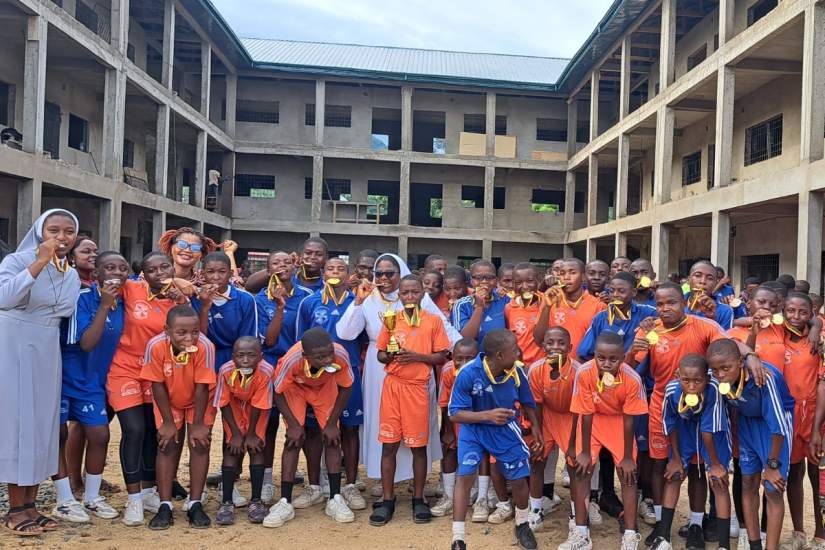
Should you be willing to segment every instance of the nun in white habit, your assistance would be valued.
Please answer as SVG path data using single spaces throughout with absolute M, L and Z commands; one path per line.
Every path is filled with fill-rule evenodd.
M 378 272 L 383 276 L 375 278 L 376 288 L 359 306 L 354 300 L 344 313 L 336 326 L 337 336 L 344 340 L 355 340 L 365 329 L 369 338 L 369 347 L 367 351 L 363 371 L 364 422 L 361 434 L 361 461 L 366 466 L 368 478 L 380 479 L 382 446 L 378 439 L 379 431 L 379 417 L 381 393 L 385 376 L 384 365 L 378 361 L 376 343 L 383 325 L 380 315 L 388 309 L 403 310 L 403 305 L 398 296 L 399 279 L 411 273 L 408 267 L 396 254 L 383 254 L 375 261 L 374 272 Z M 430 437 L 428 447 L 428 464 L 441 459 L 442 454 L 438 428 L 438 410 L 436 396 L 436 381 L 432 376 L 429 385 L 430 404 L 429 413 Z M 398 452 L 395 482 L 412 479 L 413 475 L 411 451 L 401 444 Z M 461 337 L 426 293 L 420 307 L 442 319 L 450 341 L 455 344 Z M 390 277 L 385 276 L 391 271 L 396 272 Z
M 77 271 L 70 266 L 66 256 L 76 240 L 78 221 L 72 213 L 61 209 L 51 209 L 42 214 L 23 239 L 16 251 L 5 257 L 0 266 L 0 393 L 0 482 L 9 484 L 10 512 L 5 526 L 19 534 L 29 534 L 56 528 L 54 521 L 38 514 L 34 506 L 38 484 L 58 472 L 60 400 L 62 375 L 59 330 L 61 319 L 71 315 L 75 307 L 81 286 Z

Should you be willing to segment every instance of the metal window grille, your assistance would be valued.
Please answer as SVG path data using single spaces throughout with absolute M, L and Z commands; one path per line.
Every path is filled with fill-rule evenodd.
M 89 131 L 88 121 L 71 113 L 69 119 L 69 124 L 68 147 L 79 150 L 87 153 L 89 149 L 88 137 Z
M 236 115 L 236 120 L 240 122 L 245 122 L 275 124 L 279 124 L 279 102 L 242 100 L 239 100 Z
M 305 104 L 305 126 L 315 126 L 315 104 Z
M 682 162 L 682 185 L 688 185 L 701 181 L 701 150 L 694 153 L 683 157 Z
M 322 200 L 344 200 L 341 195 L 351 195 L 351 180 L 345 179 L 324 178 L 322 186 Z M 305 177 L 304 196 L 306 200 L 312 200 L 312 187 L 313 181 L 312 177 Z
M 134 168 L 134 153 L 135 145 L 133 141 L 129 140 L 124 140 L 123 149 L 123 167 Z
M 343 127 L 347 128 L 351 127 L 351 106 L 330 105 L 326 105 L 324 120 L 325 127 Z
M 767 254 L 765 255 L 752 255 L 743 257 L 743 278 L 752 277 L 757 277 L 761 281 L 766 281 L 775 280 L 779 275 L 779 254 Z
M 708 157 L 707 187 L 709 191 L 712 188 L 715 182 L 715 178 L 714 174 L 715 168 L 715 144 L 709 144 L 707 153 Z
M 495 135 L 507 135 L 507 117 L 504 115 L 497 115 L 495 119 Z
M 464 114 L 464 132 L 479 133 L 486 133 L 486 116 L 483 114 Z
M 536 132 L 536 140 L 543 141 L 548 141 L 567 142 L 567 137 L 566 120 L 559 119 L 537 118 L 536 123 L 537 127 Z
M 751 127 L 746 130 L 745 142 L 745 154 L 744 163 L 746 166 L 772 158 L 781 155 L 782 151 L 782 132 L 783 124 L 782 115 L 779 116 Z
M 249 174 L 236 174 L 235 178 L 234 195 L 238 196 L 264 198 L 275 198 L 275 175 Z

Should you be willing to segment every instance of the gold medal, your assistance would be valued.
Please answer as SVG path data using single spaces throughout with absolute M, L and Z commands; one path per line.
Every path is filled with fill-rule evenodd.
M 733 308 L 737 308 L 741 306 L 742 302 L 739 298 L 735 298 L 730 301 L 729 305 Z
M 730 383 L 724 382 L 718 384 L 719 392 L 723 395 L 727 395 L 731 392 L 731 387 Z
M 603 383 L 605 387 L 611 387 L 615 384 L 615 379 L 614 375 L 608 372 L 607 372 L 602 375 L 602 383 Z
M 641 288 L 648 289 L 652 285 L 652 281 L 649 277 L 645 276 L 643 276 L 639 279 L 638 286 Z
M 690 407 L 695 407 L 699 402 L 699 397 L 695 394 L 687 394 L 685 397 L 685 403 Z
M 339 278 L 333 277 L 326 280 L 327 283 L 332 286 L 336 286 L 340 284 L 341 280 Z
M 759 321 L 760 327 L 762 329 L 768 328 L 771 324 L 771 319 L 767 318 L 764 318 Z
M 198 347 L 193 345 L 191 346 L 187 346 L 184 351 L 188 353 L 194 353 L 198 351 Z
M 780 325 L 784 323 L 784 318 L 782 314 L 778 313 L 775 313 L 771 318 L 771 322 L 776 325 Z
M 684 294 L 687 294 L 691 292 L 691 286 L 687 283 L 683 283 L 685 284 L 682 284 L 681 288 Z
M 654 330 L 649 332 L 648 332 L 645 337 L 648 343 L 652 346 L 656 345 L 659 341 L 659 334 Z

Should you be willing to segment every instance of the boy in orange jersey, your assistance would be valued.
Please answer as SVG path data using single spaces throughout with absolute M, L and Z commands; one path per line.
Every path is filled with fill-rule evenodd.
M 540 423 L 544 441 L 544 455 L 538 460 L 533 461 L 530 478 L 530 511 L 527 519 L 534 533 L 541 528 L 543 521 L 543 502 L 545 497 L 552 501 L 554 495 L 546 489 L 544 475 L 548 453 L 555 447 L 563 451 L 569 459 L 567 465 L 569 471 L 573 455 L 571 449 L 572 443 L 573 415 L 569 412 L 575 375 L 580 365 L 569 358 L 570 348 L 570 335 L 563 327 L 551 327 L 546 331 L 543 344 L 545 356 L 530 365 L 528 375 L 530 386 L 537 405 L 536 415 Z M 576 485 L 571 485 L 571 503 L 576 499 L 573 493 Z
M 214 345 L 200 332 L 198 315 L 188 304 L 173 307 L 168 313 L 165 332 L 149 340 L 140 377 L 152 383 L 155 421 L 158 431 L 158 452 L 156 468 L 161 506 L 149 525 L 149 529 L 160 530 L 167 529 L 173 524 L 172 511 L 172 486 L 180 457 L 180 447 L 188 431 L 188 443 L 190 455 L 190 497 L 187 513 L 190 526 L 194 528 L 208 528 L 211 523 L 200 502 L 208 471 L 211 429 L 216 413 L 210 402 L 209 393 L 215 387 L 216 379 L 214 366 L 215 354 Z
M 575 465 L 576 477 L 571 484 L 575 484 L 575 507 L 576 513 L 575 528 L 571 528 L 568 540 L 558 547 L 563 550 L 592 550 L 592 544 L 587 526 L 588 510 L 587 496 L 592 474 L 602 448 L 606 448 L 613 456 L 622 486 L 622 501 L 636 504 L 638 497 L 634 417 L 648 412 L 645 389 L 642 380 L 632 367 L 624 363 L 624 348 L 622 338 L 614 332 L 603 332 L 598 336 L 593 360 L 581 366 L 576 373 L 570 409 L 571 413 L 579 416 L 575 433 Z M 624 530 L 621 546 L 622 550 L 636 550 L 640 537 L 636 530 L 637 507 L 629 504 L 624 511 Z
M 562 326 L 570 333 L 571 347 L 570 358 L 576 360 L 576 350 L 596 314 L 601 311 L 606 309 L 607 305 L 583 289 L 584 265 L 578 258 L 564 259 L 559 267 L 558 284 L 550 288 L 546 294 L 546 299 L 533 333 L 534 339 L 538 345 L 542 345 L 545 332 L 549 326 Z
M 506 326 L 515 335 L 522 354 L 522 361 L 528 366 L 545 357 L 541 346 L 537 344 L 533 336 L 533 332 L 539 316 L 543 300 L 538 293 L 539 279 L 538 271 L 535 266 L 529 263 L 519 263 L 513 269 L 513 279 L 516 296 L 506 305 L 504 310 Z
M 749 317 L 742 318 L 735 320 L 735 326 L 727 331 L 728 337 L 745 344 L 754 349 L 761 359 L 782 371 L 785 360 L 785 349 L 782 332 L 771 330 L 773 315 L 781 312 L 781 302 L 779 297 L 773 289 L 765 286 L 761 286 L 750 293 L 750 298 L 747 307 Z
M 339 420 L 351 393 L 354 377 L 346 350 L 340 344 L 334 343 L 330 334 L 319 326 L 306 331 L 277 363 L 274 384 L 274 402 L 287 423 L 286 439 L 282 456 L 281 499 L 271 507 L 269 513 L 263 522 L 263 527 L 276 528 L 293 519 L 295 514 L 292 502 L 292 494 L 299 453 L 304 444 L 307 407 L 311 406 L 321 430 L 330 487 L 330 497 L 326 504 L 325 513 L 339 523 L 348 523 L 354 521 L 354 515 L 341 495 L 341 460 Z M 310 480 L 311 484 L 317 485 L 318 480 Z
M 374 510 L 369 519 L 371 525 L 382 526 L 389 522 L 395 511 L 394 482 L 397 450 L 402 441 L 412 451 L 414 480 L 413 517 L 414 523 L 425 523 L 431 521 L 431 512 L 424 498 L 424 487 L 427 469 L 427 445 L 429 437 L 429 400 L 427 386 L 435 367 L 444 364 L 451 344 L 440 318 L 421 309 L 420 305 L 424 292 L 420 277 L 408 275 L 401 279 L 399 286 L 399 297 L 405 308 L 396 315 L 396 323 L 392 332 L 384 325 L 377 341 L 378 360 L 385 365 L 386 374 L 381 395 L 379 441 L 383 444 L 382 457 L 382 476 L 383 496 L 381 505 Z
M 442 463 L 442 475 L 444 490 L 444 494 L 435 505 L 431 506 L 431 516 L 442 517 L 452 513 L 453 505 L 453 497 L 456 479 L 457 459 L 457 444 L 459 425 L 452 423 L 449 417 L 448 406 L 455 379 L 461 367 L 475 358 L 478 354 L 478 343 L 472 338 L 463 338 L 454 345 L 452 352 L 452 360 L 446 363 L 441 370 L 441 377 L 438 397 L 442 415 L 441 436 L 443 456 Z M 481 466 L 482 470 L 485 464 L 488 469 L 486 473 L 480 474 L 489 476 L 489 462 L 484 460 Z
M 440 271 L 434 270 L 427 270 L 422 275 L 422 281 L 425 291 L 436 305 L 448 319 L 449 318 L 451 309 L 448 295 L 444 291 L 444 276 Z
M 244 454 L 248 453 L 250 457 L 250 473 L 252 492 L 247 515 L 251 523 L 262 523 L 268 511 L 261 501 L 261 494 L 265 464 L 263 452 L 267 422 L 272 405 L 272 380 L 275 369 L 263 359 L 260 340 L 254 337 L 244 336 L 236 341 L 233 347 L 232 359 L 221 366 L 218 375 L 218 382 L 213 404 L 221 410 L 226 443 L 223 450 L 222 481 L 222 503 L 216 515 L 216 524 L 221 525 L 231 525 L 235 523 L 235 506 L 233 502 L 234 483 Z

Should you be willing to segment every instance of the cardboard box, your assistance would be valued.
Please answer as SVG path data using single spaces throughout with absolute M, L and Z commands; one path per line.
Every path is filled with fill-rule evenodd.
M 531 155 L 532 160 L 547 161 L 566 161 L 568 160 L 566 152 L 539 151 L 533 151 Z
M 495 140 L 494 155 L 498 158 L 516 158 L 516 136 L 504 136 L 496 135 Z
M 459 142 L 459 155 L 476 156 L 486 156 L 486 135 L 477 133 L 461 132 Z

